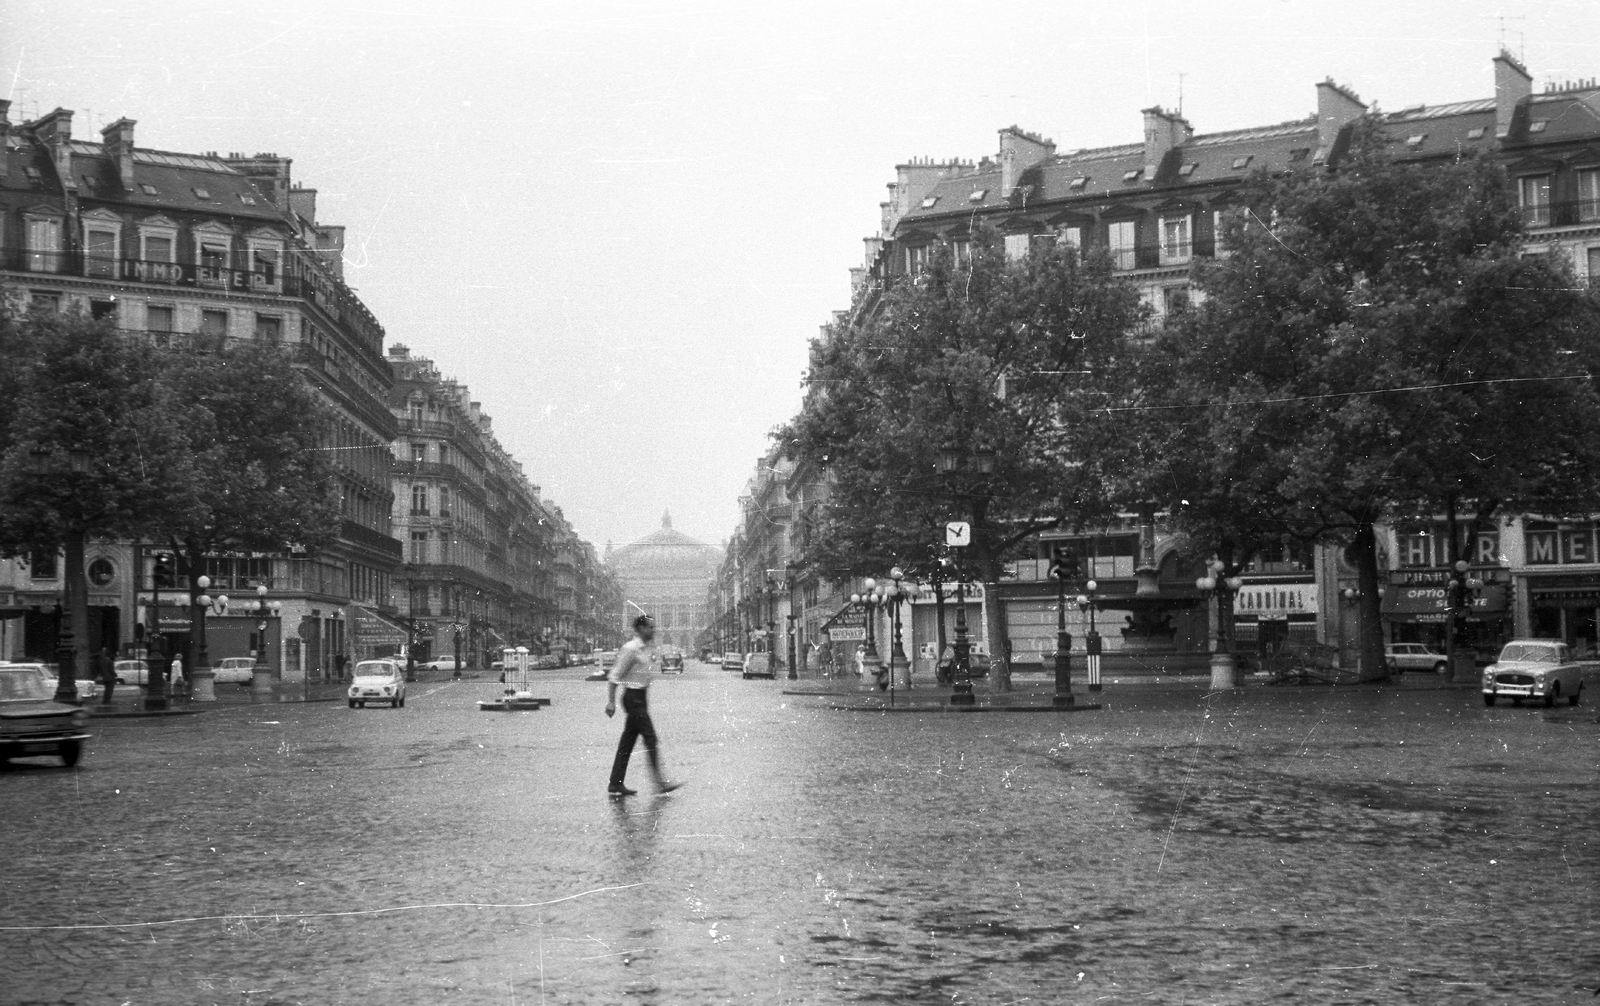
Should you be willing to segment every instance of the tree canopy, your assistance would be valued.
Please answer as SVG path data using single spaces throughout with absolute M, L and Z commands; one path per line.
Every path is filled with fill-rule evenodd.
M 1203 303 L 1168 326 L 1136 370 L 1122 416 L 1140 440 L 1126 481 L 1171 503 L 1179 524 L 1203 547 L 1246 556 L 1262 539 L 1282 534 L 1348 543 L 1361 580 L 1363 673 L 1382 674 L 1374 522 L 1386 518 L 1471 512 L 1480 521 L 1508 511 L 1561 512 L 1592 509 L 1600 489 L 1600 398 L 1589 375 L 1600 356 L 1600 314 L 1561 262 L 1524 252 L 1520 222 L 1501 170 L 1487 158 L 1465 157 L 1449 163 L 1400 161 L 1377 125 L 1367 123 L 1337 169 L 1254 179 L 1223 229 L 1227 256 L 1195 272 Z
M 836 327 L 812 345 L 808 395 L 801 413 L 777 435 L 790 453 L 816 462 L 829 475 L 830 503 L 802 561 L 823 576 L 881 575 L 895 564 L 926 574 L 941 552 L 946 521 L 968 519 L 974 527 L 969 574 L 995 583 L 999 562 L 1018 542 L 1063 521 L 1087 521 L 1110 505 L 1101 485 L 1098 444 L 1081 436 L 1085 411 L 1096 398 L 1086 391 L 1116 366 L 1123 338 L 1141 314 L 1136 293 L 1114 276 L 1105 257 L 1082 259 L 1070 245 L 1038 245 L 1026 256 L 1010 261 L 994 231 L 978 230 L 960 254 L 948 245 L 935 249 L 925 272 L 889 286 L 874 305 L 858 305 L 858 321 Z M 940 448 L 949 446 L 965 462 L 957 472 L 941 474 L 935 465 Z M 973 462 L 980 454 L 993 459 L 992 470 L 981 472 Z

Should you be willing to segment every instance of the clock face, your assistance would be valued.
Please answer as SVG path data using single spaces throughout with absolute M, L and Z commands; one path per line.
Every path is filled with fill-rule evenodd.
M 98 587 L 105 587 L 112 581 L 115 575 L 115 567 L 108 559 L 98 558 L 91 563 L 87 570 L 87 576 L 91 583 Z
M 965 547 L 970 545 L 971 535 L 971 530 L 969 522 L 947 522 L 946 529 L 946 545 L 950 547 Z

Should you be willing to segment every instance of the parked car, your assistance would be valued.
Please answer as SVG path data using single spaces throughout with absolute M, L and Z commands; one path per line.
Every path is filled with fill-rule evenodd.
M 1400 672 L 1414 670 L 1420 670 L 1443 673 L 1448 669 L 1447 656 L 1421 643 L 1394 643 L 1386 646 L 1386 660 L 1391 672 Z
M 679 674 L 684 673 L 684 657 L 680 652 L 670 651 L 661 655 L 660 672 L 664 674 L 672 673 Z
M 734 651 L 730 651 L 723 654 L 720 664 L 722 670 L 727 671 L 743 671 L 743 664 L 744 654 Z
M 8 662 L 0 661 L 0 667 L 23 667 L 35 669 L 44 677 L 53 696 L 59 687 L 58 665 L 27 662 Z M 80 678 L 75 680 L 75 689 L 77 697 L 83 701 L 95 698 L 100 694 L 100 684 L 92 679 Z
M 0 665 L 0 760 L 37 755 L 57 755 L 68 768 L 78 763 L 82 749 L 82 742 L 91 736 L 83 731 L 89 715 L 81 707 L 54 702 L 55 683 L 36 665 Z
M 364 707 L 368 702 L 387 703 L 394 708 L 402 708 L 405 703 L 406 684 L 403 669 L 393 660 L 369 660 L 356 663 L 348 693 L 349 708 Z
M 213 668 L 214 684 L 235 683 L 246 686 L 253 684 L 255 661 L 254 657 L 228 657 L 223 659 Z
M 451 671 L 453 672 L 457 670 L 457 663 L 454 656 L 442 656 L 421 665 L 424 668 L 435 671 Z
M 741 671 L 744 679 L 756 677 L 776 678 L 775 667 L 771 659 L 771 654 L 764 652 L 752 652 L 746 655 Z
M 1499 696 L 1511 697 L 1513 704 L 1520 705 L 1525 698 L 1541 698 L 1545 706 L 1552 706 L 1557 699 L 1565 697 L 1572 706 L 1579 704 L 1582 688 L 1582 672 L 1569 647 L 1561 641 L 1546 639 L 1514 639 L 1504 646 L 1495 662 L 1484 669 L 1482 676 L 1482 692 L 1485 705 L 1492 706 Z
M 700 658 L 701 662 L 713 665 L 719 665 L 723 656 L 719 653 L 707 653 Z
M 116 682 L 120 684 L 129 684 L 144 685 L 148 683 L 149 671 L 148 663 L 142 659 L 115 660 L 113 668 Z

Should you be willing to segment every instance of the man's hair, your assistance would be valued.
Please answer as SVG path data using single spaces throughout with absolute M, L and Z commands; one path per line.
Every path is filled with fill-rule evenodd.
M 632 625 L 635 630 L 654 626 L 654 619 L 648 615 L 640 615 L 634 619 Z

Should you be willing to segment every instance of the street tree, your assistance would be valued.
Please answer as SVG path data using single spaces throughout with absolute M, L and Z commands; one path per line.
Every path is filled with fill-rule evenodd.
M 1172 502 L 1178 525 L 1229 561 L 1242 562 L 1261 541 L 1284 535 L 1343 544 L 1358 573 L 1360 667 L 1366 679 L 1384 675 L 1374 523 L 1385 518 L 1466 514 L 1478 526 L 1508 512 L 1588 512 L 1600 492 L 1600 400 L 1590 376 L 1600 355 L 1596 302 L 1558 261 L 1524 253 L 1520 223 L 1501 170 L 1484 157 L 1422 163 L 1400 161 L 1379 125 L 1361 123 L 1348 154 L 1335 168 L 1254 179 L 1223 229 L 1227 256 L 1195 272 L 1204 303 L 1167 327 L 1138 369 L 1138 383 L 1108 415 L 1140 433 L 1129 480 Z
M 168 490 L 192 478 L 184 441 L 156 379 L 159 363 L 149 345 L 80 315 L 0 311 L 0 385 L 8 401 L 0 427 L 0 556 L 63 552 L 63 615 L 75 641 L 71 665 L 60 668 L 61 694 L 76 691 L 72 681 L 86 670 L 88 615 L 84 565 L 84 544 L 89 537 L 127 538 L 153 534 L 163 516 L 172 513 Z
M 979 228 L 959 256 L 950 246 L 936 248 L 924 273 L 893 282 L 872 304 L 858 304 L 854 322 L 836 326 L 812 345 L 806 400 L 799 415 L 776 434 L 792 455 L 813 457 L 828 475 L 830 500 L 802 560 L 821 576 L 881 575 L 896 564 L 927 578 L 938 566 L 948 521 L 966 520 L 973 530 L 963 577 L 979 579 L 993 593 L 1004 559 L 1037 532 L 1063 523 L 1085 523 L 1110 506 L 1101 486 L 1099 444 L 1082 436 L 1085 410 L 1099 398 L 1087 390 L 1116 364 L 1124 337 L 1141 315 L 1137 294 L 1115 277 L 1105 256 L 1082 258 L 1070 245 L 1038 245 L 1025 257 L 1009 259 L 996 232 Z M 1000 605 L 989 604 L 987 634 L 994 650 L 995 688 L 1009 689 L 1009 674 L 998 648 L 1005 635 Z M 941 453 L 958 463 L 941 472 Z
M 332 412 L 314 393 L 280 346 L 252 341 L 198 340 L 194 347 L 164 353 L 160 380 L 186 434 L 192 477 L 183 486 L 173 486 L 160 535 L 178 559 L 177 573 L 187 575 L 192 625 L 201 619 L 198 578 L 205 570 L 207 557 L 229 552 L 282 554 L 317 547 L 337 533 L 340 511 L 339 487 L 333 455 Z M 189 666 L 197 668 L 200 654 L 193 652 L 195 637 L 192 633 Z

